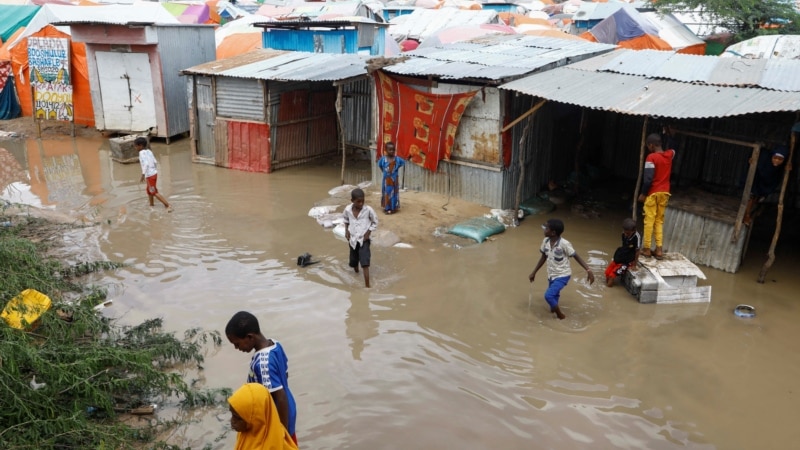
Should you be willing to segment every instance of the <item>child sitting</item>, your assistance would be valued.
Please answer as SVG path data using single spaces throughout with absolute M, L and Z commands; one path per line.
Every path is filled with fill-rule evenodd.
M 622 224 L 623 229 L 621 239 L 623 245 L 617 248 L 605 272 L 607 287 L 613 287 L 615 278 L 624 275 L 629 269 L 634 271 L 640 254 L 641 238 L 639 234 L 636 230 L 636 222 L 631 218 L 625 218 Z

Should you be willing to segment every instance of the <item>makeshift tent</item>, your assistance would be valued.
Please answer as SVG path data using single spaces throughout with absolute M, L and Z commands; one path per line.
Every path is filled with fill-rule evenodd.
M 623 48 L 638 49 L 672 50 L 672 46 L 658 36 L 658 30 L 656 26 L 632 7 L 622 7 L 610 16 L 603 20 L 586 32 L 582 33 L 581 37 L 590 41 L 618 45 Z
M 95 122 L 92 104 L 86 57 L 85 44 L 73 42 L 70 35 L 51 25 L 48 25 L 29 36 L 68 39 L 70 43 L 70 73 L 73 89 L 74 123 L 81 125 L 94 126 Z M 33 110 L 31 88 L 29 77 L 27 36 L 11 48 L 10 52 L 15 84 L 23 116 L 33 116 Z
M 667 50 L 677 50 L 678 53 L 697 54 L 705 54 L 705 43 L 671 15 L 662 15 L 654 13 L 641 13 L 629 5 L 621 5 L 616 11 L 586 32 L 579 35 L 583 38 L 595 42 L 611 44 L 616 44 L 623 48 L 638 50 L 644 49 Z

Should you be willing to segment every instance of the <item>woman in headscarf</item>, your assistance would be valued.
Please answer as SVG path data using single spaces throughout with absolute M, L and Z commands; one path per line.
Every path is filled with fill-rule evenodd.
M 769 152 L 765 152 L 761 154 L 757 163 L 755 175 L 751 190 L 751 195 L 747 205 L 743 222 L 745 224 L 750 224 L 753 216 L 758 205 L 765 201 L 766 197 L 775 192 L 778 188 L 784 172 L 786 164 L 787 146 L 778 146 Z
M 238 432 L 235 450 L 297 450 L 298 448 L 281 422 L 271 396 L 266 388 L 260 383 L 247 383 L 237 390 L 228 400 L 231 413 L 231 428 Z

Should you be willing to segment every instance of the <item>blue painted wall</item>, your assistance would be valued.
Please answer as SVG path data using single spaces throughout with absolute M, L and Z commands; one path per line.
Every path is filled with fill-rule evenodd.
M 266 29 L 262 35 L 263 47 L 279 50 L 312 52 L 319 53 L 334 53 L 339 54 L 343 53 L 356 54 L 383 55 L 385 45 L 385 28 L 381 27 L 376 30 L 374 39 L 371 46 L 358 46 L 358 29 L 306 30 Z

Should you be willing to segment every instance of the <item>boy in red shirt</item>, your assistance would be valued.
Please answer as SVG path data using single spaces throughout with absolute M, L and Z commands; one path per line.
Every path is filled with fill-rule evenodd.
M 643 246 L 640 256 L 647 257 L 653 256 L 657 259 L 663 259 L 663 231 L 664 215 L 670 195 L 670 178 L 672 165 L 675 155 L 675 149 L 663 150 L 661 136 L 655 132 L 647 137 L 646 144 L 649 153 L 645 161 L 642 190 L 638 200 L 644 203 L 643 211 L 644 215 Z M 656 252 L 652 252 L 651 247 L 653 234 L 655 235 Z

